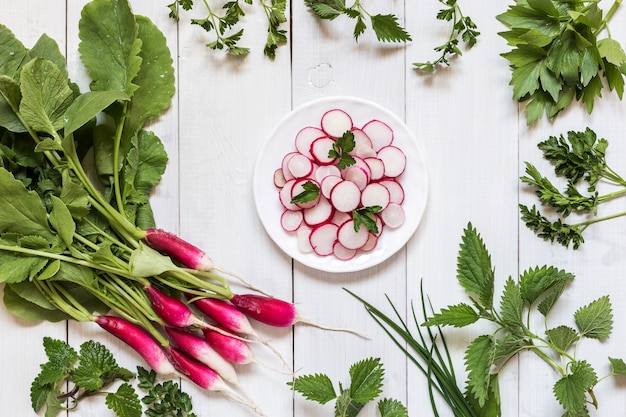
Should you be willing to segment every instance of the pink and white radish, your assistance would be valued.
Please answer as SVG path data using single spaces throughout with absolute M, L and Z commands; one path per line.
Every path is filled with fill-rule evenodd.
M 285 184 L 279 191 L 279 200 L 282 205 L 285 209 L 295 211 L 300 210 L 300 207 L 296 204 L 292 202 L 293 196 L 293 188 L 297 181 L 296 179 L 289 179 Z
M 344 179 L 339 175 L 328 175 L 322 179 L 320 184 L 321 194 L 327 199 L 329 199 L 333 187 Z
M 203 251 L 194 245 L 169 232 L 159 229 L 153 228 L 145 229 L 145 234 L 144 239 L 151 248 L 163 253 L 167 254 L 187 267 L 202 271 L 209 271 L 216 268 L 211 258 Z
M 303 155 L 311 159 L 313 158 L 312 154 L 310 153 L 311 149 L 311 145 L 314 140 L 323 137 L 327 135 L 319 128 L 311 126 L 303 127 L 296 135 L 295 140 L 295 146 L 298 152 Z
M 305 178 L 311 175 L 314 171 L 315 167 L 313 163 L 309 158 L 302 154 L 297 153 L 291 157 L 287 163 L 287 167 L 289 171 L 294 178 Z
M 388 189 L 383 185 L 379 183 L 369 183 L 363 190 L 361 194 L 361 206 L 366 207 L 380 206 L 382 211 L 389 205 L 390 201 L 390 193 Z
M 384 167 L 384 177 L 395 178 L 401 175 L 404 171 L 406 167 L 406 157 L 403 151 L 396 147 L 391 145 L 381 148 L 378 152 L 377 157 L 383 161 Z
M 166 326 L 165 331 L 169 338 L 177 345 L 179 349 L 183 351 L 193 358 L 207 366 L 216 372 L 222 378 L 233 385 L 240 386 L 239 380 L 236 371 L 230 362 L 226 360 L 214 349 L 210 345 L 204 338 L 196 335 L 186 330 Z
M 170 362 L 162 346 L 142 328 L 120 317 L 108 315 L 103 315 L 95 318 L 95 322 L 102 328 L 127 344 L 141 355 L 151 369 L 161 375 L 167 375 L 174 374 L 176 371 Z
M 321 137 L 313 141 L 310 148 L 310 152 L 315 162 L 321 165 L 329 165 L 334 163 L 338 160 L 334 157 L 329 155 L 329 153 L 333 148 L 334 143 L 335 145 L 335 140 L 328 137 Z
M 327 222 L 331 219 L 334 213 L 334 209 L 330 202 L 326 198 L 322 196 L 318 201 L 317 205 L 303 210 L 303 220 L 305 224 L 311 227 L 314 227 Z
M 385 225 L 391 228 L 395 228 L 400 227 L 404 223 L 405 219 L 405 214 L 404 210 L 400 204 L 394 203 L 390 203 L 385 210 L 381 211 L 381 219 Z
M 288 232 L 294 232 L 299 229 L 303 222 L 303 212 L 299 211 L 285 210 L 281 216 L 280 222 L 283 229 Z
M 365 163 L 366 163 L 370 170 L 370 177 L 372 181 L 381 180 L 384 176 L 385 166 L 383 161 L 379 158 L 375 157 L 368 157 L 363 159 Z
M 333 246 L 337 239 L 337 235 L 339 227 L 332 223 L 325 223 L 314 228 L 309 235 L 309 241 L 313 250 L 317 255 L 326 256 L 333 253 Z
M 370 139 L 374 150 L 377 151 L 386 146 L 390 146 L 394 139 L 394 133 L 392 128 L 387 124 L 379 120 L 374 119 L 366 123 L 362 128 L 362 130 Z
M 384 186 L 389 190 L 390 196 L 390 202 L 398 204 L 402 204 L 404 200 L 405 196 L 404 190 L 401 184 L 397 180 L 393 179 L 385 179 L 378 182 L 380 184 Z
M 335 185 L 331 190 L 330 195 L 330 201 L 335 209 L 342 212 L 350 212 L 359 207 L 361 192 L 358 185 L 353 182 L 348 180 L 344 180 Z
M 344 246 L 338 241 L 334 243 L 333 250 L 333 254 L 337 259 L 346 261 L 351 259 L 355 257 L 357 253 L 357 249 L 349 249 Z
M 255 356 L 253 351 L 246 341 L 234 336 L 229 335 L 227 329 L 221 332 L 208 328 L 201 329 L 208 344 L 226 360 L 234 364 L 240 365 L 244 365 L 256 362 Z
M 353 220 L 349 220 L 340 226 L 337 233 L 337 241 L 346 248 L 355 250 L 359 249 L 364 246 L 368 239 L 370 232 L 366 227 L 362 226 L 355 230 L 355 225 Z
M 322 130 L 331 138 L 339 138 L 347 131 L 352 130 L 353 126 L 352 119 L 348 113 L 340 109 L 331 109 L 324 113 L 320 122 Z

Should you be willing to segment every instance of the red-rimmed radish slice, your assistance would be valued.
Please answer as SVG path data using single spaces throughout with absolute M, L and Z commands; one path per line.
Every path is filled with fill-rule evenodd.
M 331 203 L 336 210 L 343 212 L 350 212 L 359 206 L 361 193 L 359 187 L 354 182 L 347 180 L 343 180 L 334 186 L 331 191 L 330 199 Z
M 302 154 L 310 158 L 312 158 L 310 151 L 312 142 L 316 139 L 327 135 L 320 129 L 312 126 L 308 126 L 303 128 L 296 134 L 295 141 L 295 146 L 298 151 Z
M 303 253 L 309 253 L 313 251 L 310 241 L 310 235 L 313 229 L 303 223 L 296 231 L 297 241 L 297 246 L 299 250 Z
M 381 218 L 385 226 L 393 228 L 400 227 L 404 223 L 405 219 L 405 212 L 403 208 L 400 204 L 390 203 L 385 210 L 380 213 Z
M 331 109 L 324 113 L 321 119 L 321 128 L 326 134 L 332 138 L 337 138 L 342 136 L 347 131 L 352 130 L 353 126 L 352 119 L 348 113 L 340 109 Z
M 320 186 L 321 190 L 321 194 L 325 197 L 329 199 L 333 187 L 343 180 L 340 176 L 336 175 L 329 175 L 324 178 L 321 182 Z
M 368 157 L 363 159 L 368 166 L 370 170 L 370 180 L 375 181 L 381 179 L 384 177 L 385 166 L 382 160 L 376 157 Z
M 367 242 L 359 249 L 364 252 L 369 252 L 373 250 L 377 245 L 378 241 L 378 237 L 370 232 Z
M 354 166 L 350 166 L 343 171 L 343 176 L 345 180 L 352 182 L 357 185 L 358 189 L 362 190 L 366 187 L 369 182 L 369 176 L 367 171 L 362 167 L 352 165 Z
M 321 137 L 313 141 L 310 148 L 310 152 L 316 162 L 321 165 L 328 165 L 334 163 L 337 159 L 329 156 L 329 151 L 333 149 L 333 146 L 335 142 L 333 139 L 326 137 Z
M 325 223 L 314 228 L 311 232 L 309 237 L 310 245 L 315 253 L 321 256 L 331 255 L 333 252 L 333 246 L 337 240 L 338 226 L 331 223 Z
M 274 177 L 273 175 L 274 181 L 274 185 L 278 188 L 282 188 L 285 184 L 287 180 L 285 179 L 282 168 L 279 168 L 274 171 Z
M 376 151 L 386 146 L 389 146 L 393 141 L 394 137 L 394 133 L 390 126 L 383 122 L 379 120 L 374 119 L 366 123 L 362 128 L 363 132 L 371 139 L 373 149 Z
M 354 136 L 355 146 L 353 150 L 349 154 L 353 156 L 357 156 L 363 158 L 376 156 L 376 152 L 373 148 L 372 143 L 368 136 L 359 128 L 353 128 L 352 132 Z
M 378 182 L 386 187 L 390 193 L 390 202 L 393 203 L 402 204 L 404 200 L 405 196 L 404 190 L 401 184 L 397 181 L 393 179 L 385 179 Z
M 319 200 L 317 204 L 310 208 L 303 210 L 304 222 L 309 226 L 313 227 L 329 221 L 332 217 L 334 213 L 334 208 L 327 199 L 322 196 Z
M 340 226 L 347 221 L 352 219 L 352 218 L 351 214 L 343 212 L 337 211 L 336 210 L 331 220 L 331 222 L 339 226 Z
M 303 211 L 297 211 L 285 210 L 282 214 L 280 219 L 281 225 L 285 231 L 289 232 L 293 232 L 299 229 L 302 224 L 303 220 Z
M 307 178 L 303 178 L 299 179 L 296 179 L 294 185 L 292 186 L 291 197 L 292 199 L 300 194 L 305 191 L 304 185 L 309 182 L 313 183 L 313 184 L 319 188 L 320 185 L 315 181 Z M 297 206 L 303 209 L 307 209 L 313 207 L 318 204 L 320 197 L 319 194 L 315 199 L 305 202 L 299 202 L 293 203 Z
M 383 211 L 388 205 L 390 201 L 390 194 L 388 189 L 383 185 L 379 183 L 370 183 L 362 190 L 361 197 L 361 205 L 364 207 L 380 206 Z
M 382 148 L 378 152 L 377 157 L 383 161 L 385 168 L 384 175 L 387 177 L 394 178 L 400 176 L 404 171 L 406 167 L 406 156 L 402 150 L 397 147 L 393 146 L 387 146 Z
M 354 258 L 357 253 L 357 249 L 349 249 L 344 246 L 339 242 L 338 241 L 334 243 L 333 250 L 333 254 L 337 259 L 345 261 L 349 260 L 353 258 Z
M 292 157 L 299 154 L 298 152 L 288 152 L 283 158 L 281 162 L 281 168 L 284 176 L 286 180 L 290 180 L 294 178 L 289 169 L 288 164 Z
M 295 178 L 302 178 L 310 176 L 313 173 L 314 167 L 313 161 L 303 154 L 297 153 L 290 158 L 287 164 L 288 169 Z
M 370 233 L 368 229 L 364 226 L 360 226 L 358 231 L 355 231 L 354 222 L 352 219 L 340 225 L 337 234 L 337 239 L 345 248 L 350 249 L 358 249 L 362 247 L 367 241 Z
M 319 184 L 321 183 L 325 177 L 330 176 L 341 176 L 341 171 L 337 165 L 324 165 L 316 167 L 318 168 L 315 171 L 315 178 Z
M 293 203 L 291 203 L 292 197 L 292 189 L 297 180 L 293 179 L 287 181 L 283 187 L 279 191 L 279 198 L 280 202 L 285 209 L 295 211 L 300 210 L 300 207 Z

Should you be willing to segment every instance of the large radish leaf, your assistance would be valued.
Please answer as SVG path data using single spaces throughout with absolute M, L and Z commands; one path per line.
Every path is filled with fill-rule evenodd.
M 26 58 L 28 54 L 28 50 L 24 46 L 6 26 L 0 24 L 0 75 L 6 75 L 12 78 L 16 79 L 19 73 L 19 69 Z
M 21 98 L 20 88 L 18 83 L 10 77 L 5 75 L 0 75 L 0 125 L 10 131 L 18 133 L 27 131 L 26 130 L 17 115 Z

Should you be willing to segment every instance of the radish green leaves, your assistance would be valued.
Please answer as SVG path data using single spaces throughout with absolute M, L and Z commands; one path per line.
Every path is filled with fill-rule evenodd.
M 441 310 L 427 319 L 426 325 L 464 327 L 480 320 L 485 320 L 496 326 L 492 333 L 478 336 L 469 344 L 465 352 L 465 360 L 468 376 L 467 382 L 468 390 L 480 406 L 487 404 L 497 387 L 497 379 L 494 378 L 512 357 L 523 351 L 534 353 L 556 371 L 558 378 L 553 387 L 554 395 L 568 415 L 588 415 L 587 405 L 598 406 L 594 392 L 596 385 L 601 379 L 588 361 L 577 357 L 578 347 L 585 339 L 605 340 L 609 337 L 613 328 L 613 316 L 612 307 L 608 296 L 603 296 L 576 310 L 573 316 L 575 327 L 566 324 L 555 326 L 549 326 L 548 316 L 570 282 L 574 279 L 573 275 L 557 268 L 547 266 L 531 268 L 523 272 L 517 281 L 510 277 L 505 282 L 503 290 L 498 300 L 494 298 L 494 272 L 489 254 L 479 233 L 469 224 L 465 230 L 458 257 L 457 272 L 458 281 L 467 293 L 470 303 L 463 302 Z M 546 324 L 545 335 L 531 330 L 531 317 L 538 312 Z M 611 368 L 610 375 L 626 375 L 622 359 L 608 358 Z
M 622 1 L 616 0 L 605 15 L 596 1 L 540 0 L 515 0 L 515 4 L 496 18 L 510 28 L 500 34 L 513 49 L 501 55 L 509 61 L 512 71 L 511 83 L 514 99 L 526 103 L 526 123 L 531 124 L 545 115 L 552 120 L 575 100 L 581 101 L 591 114 L 595 99 L 601 97 L 605 85 L 621 99 L 624 91 L 624 70 L 626 62 L 626 55 L 618 41 L 610 37 L 610 31 L 605 39 L 600 36 Z

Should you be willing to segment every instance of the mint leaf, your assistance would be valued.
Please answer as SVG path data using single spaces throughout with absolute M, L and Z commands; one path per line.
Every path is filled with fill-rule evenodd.
M 105 401 L 109 409 L 113 410 L 118 417 L 142 417 L 142 409 L 140 400 L 138 395 L 130 384 L 124 383 L 118 388 L 116 392 L 107 394 Z
M 320 196 L 320 189 L 318 185 L 311 181 L 308 181 L 302 184 L 303 191 L 294 196 L 291 200 L 291 203 L 304 203 L 312 201 L 316 199 Z
M 470 223 L 465 230 L 457 259 L 457 278 L 460 284 L 470 293 L 477 295 L 482 306 L 489 309 L 493 303 L 494 272 L 489 254 L 482 239 L 476 230 Z
M 325 404 L 337 397 L 332 383 L 329 377 L 323 374 L 315 374 L 313 375 L 306 375 L 298 377 L 292 382 L 288 383 L 293 389 L 303 395 L 306 399 L 317 402 L 321 404 Z
M 613 320 L 612 308 L 608 296 L 604 296 L 577 310 L 574 315 L 575 321 L 582 336 L 585 337 L 603 340 L 609 336 L 612 330 Z
M 445 326 L 464 327 L 477 321 L 480 317 L 479 313 L 474 310 L 473 307 L 465 303 L 460 303 L 460 304 L 449 306 L 440 310 L 438 313 L 436 313 L 426 321 L 425 325 L 430 326 Z
M 114 372 L 119 368 L 111 352 L 103 344 L 93 341 L 87 341 L 81 345 L 80 349 L 79 358 L 80 362 L 78 367 L 71 371 L 70 374 L 76 385 L 89 391 L 94 391 L 98 390 L 104 386 L 105 382 L 109 382 L 106 377 L 108 373 Z
M 366 403 L 376 398 L 381 393 L 383 382 L 384 370 L 379 358 L 368 358 L 352 365 L 349 372 L 351 377 L 350 390 L 350 395 L 354 401 L 361 403 Z

